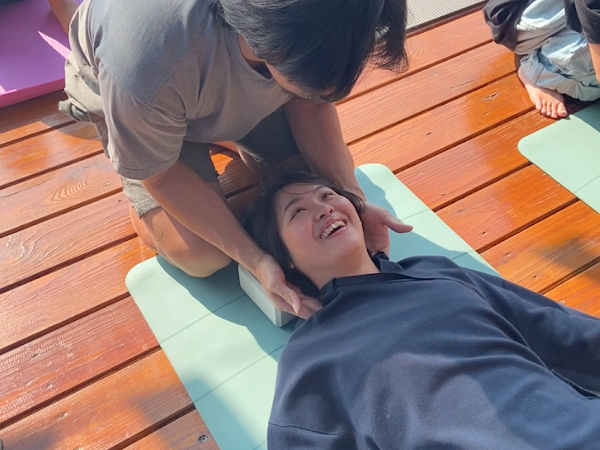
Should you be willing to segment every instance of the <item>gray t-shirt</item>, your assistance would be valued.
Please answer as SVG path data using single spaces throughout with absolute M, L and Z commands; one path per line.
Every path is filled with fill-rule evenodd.
M 243 57 L 238 42 L 238 35 L 213 17 L 206 0 L 85 0 L 72 21 L 70 41 L 73 50 L 66 67 L 66 92 L 83 109 L 106 118 L 109 134 L 108 151 L 117 172 L 128 178 L 143 179 L 164 171 L 177 161 L 183 140 L 205 143 L 241 139 L 263 119 L 288 101 L 292 97 L 272 79 L 267 79 L 251 68 Z

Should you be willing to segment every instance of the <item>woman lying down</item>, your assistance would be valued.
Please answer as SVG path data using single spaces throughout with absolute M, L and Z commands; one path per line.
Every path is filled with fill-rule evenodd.
M 297 326 L 280 358 L 275 396 L 268 428 L 268 449 L 370 450 L 429 449 L 507 450 L 600 449 L 600 399 L 588 390 L 600 391 L 600 321 L 502 279 L 463 268 L 443 257 L 412 257 L 394 263 L 381 253 L 371 257 L 366 250 L 360 218 L 360 200 L 311 174 L 297 173 L 275 181 L 256 204 L 247 224 L 250 235 L 287 270 L 286 278 L 320 301 L 323 308 Z

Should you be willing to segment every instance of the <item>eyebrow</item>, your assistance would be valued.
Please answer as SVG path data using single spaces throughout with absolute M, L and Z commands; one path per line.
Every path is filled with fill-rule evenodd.
M 288 209 L 298 202 L 303 198 L 299 196 L 296 196 L 290 200 L 284 208 L 283 211 L 283 215 L 285 215 Z M 323 185 L 319 185 L 314 188 L 311 192 L 315 192 L 321 189 L 325 189 L 328 187 Z

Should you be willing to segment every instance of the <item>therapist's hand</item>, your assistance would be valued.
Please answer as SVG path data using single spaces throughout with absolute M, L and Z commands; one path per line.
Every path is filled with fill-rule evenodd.
M 307 319 L 323 307 L 316 299 L 305 296 L 297 289 L 290 287 L 287 283 L 282 269 L 271 255 L 265 254 L 261 259 L 258 264 L 255 271 L 255 275 L 265 290 L 270 299 L 275 306 L 281 310 L 305 319 Z
M 389 254 L 390 239 L 389 238 L 389 230 L 399 233 L 403 233 L 411 231 L 413 227 L 404 223 L 395 217 L 385 209 L 372 203 L 366 202 L 361 213 L 361 218 L 363 225 L 366 244 L 369 251 L 372 254 L 383 251 L 386 255 Z

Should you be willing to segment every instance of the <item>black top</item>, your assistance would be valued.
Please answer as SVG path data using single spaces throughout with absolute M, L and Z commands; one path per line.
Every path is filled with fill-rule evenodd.
M 494 41 L 505 46 L 511 50 L 515 49 L 517 42 L 517 34 L 516 25 L 522 13 L 531 1 L 527 0 L 489 0 L 483 9 L 485 20 L 491 28 Z M 600 43 L 600 0 L 564 0 L 566 18 L 568 27 L 583 34 L 590 43 Z
M 600 321 L 562 306 L 542 296 L 496 277 L 464 269 L 443 257 L 414 257 L 394 263 L 380 257 L 375 259 L 382 273 L 336 279 L 326 285 L 319 296 L 325 308 L 297 327 L 280 357 L 275 396 L 268 431 L 268 449 L 370 450 L 429 449 L 477 450 L 565 449 L 596 450 L 600 449 L 600 399 L 566 382 L 564 375 L 576 380 L 586 388 L 600 391 Z

